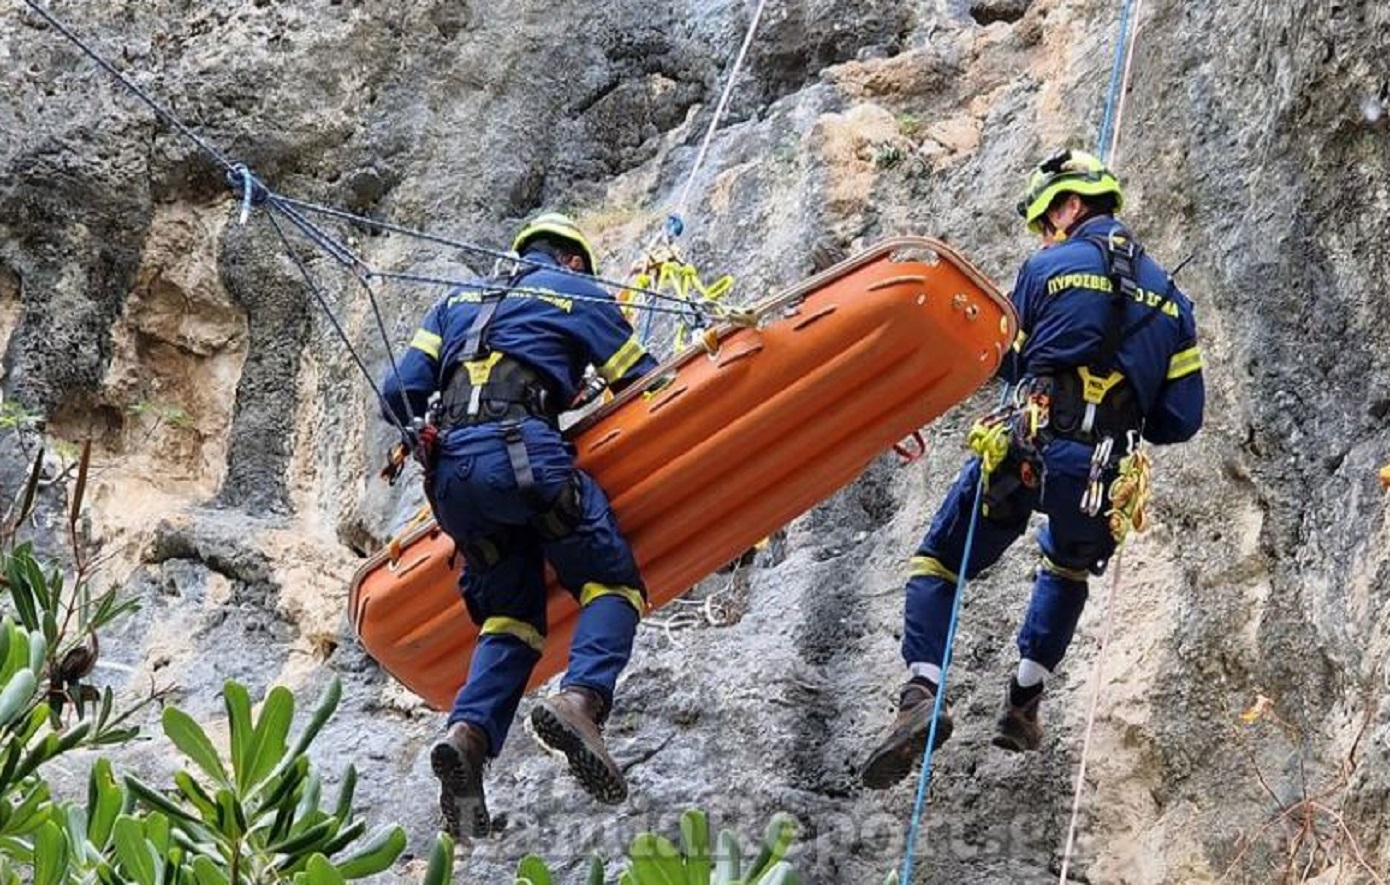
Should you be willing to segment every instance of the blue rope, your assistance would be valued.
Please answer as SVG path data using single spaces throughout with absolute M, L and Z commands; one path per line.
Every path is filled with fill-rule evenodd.
M 302 259 L 295 253 L 289 240 L 274 213 L 266 213 L 265 217 L 269 220 L 283 246 L 286 253 L 299 272 L 307 287 L 314 296 L 329 321 L 347 348 L 348 352 L 383 407 L 382 413 L 396 428 L 405 442 L 412 441 L 411 431 L 398 420 L 388 401 L 376 383 L 371 373 L 354 347 L 344 328 L 334 313 L 326 295 Z
M 1129 36 L 1129 21 L 1134 0 L 1123 0 L 1118 37 L 1116 43 L 1115 52 L 1096 154 L 1103 161 L 1108 163 L 1110 159 L 1107 155 L 1107 145 L 1110 141 L 1115 109 L 1117 105 L 1123 77 L 1123 70 Z
M 975 532 L 978 522 L 986 476 L 982 468 L 976 490 L 953 602 L 941 668 L 941 675 L 935 698 L 931 721 L 914 803 L 900 885 L 909 885 L 914 861 L 915 847 L 925 808 L 931 776 L 935 742 L 938 726 L 945 702 L 948 676 L 954 640 L 957 630 Z

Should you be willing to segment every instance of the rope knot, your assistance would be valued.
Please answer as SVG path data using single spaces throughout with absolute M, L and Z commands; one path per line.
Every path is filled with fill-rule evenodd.
M 227 171 L 226 180 L 230 188 L 241 193 L 242 205 L 239 224 L 246 225 L 250 212 L 253 206 L 259 207 L 269 200 L 270 192 L 250 170 L 245 164 L 238 164 Z

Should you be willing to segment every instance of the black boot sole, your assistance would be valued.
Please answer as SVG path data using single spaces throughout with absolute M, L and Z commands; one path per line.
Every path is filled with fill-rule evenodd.
M 627 799 L 628 789 L 624 777 L 601 756 L 588 747 L 580 733 L 557 716 L 543 702 L 532 709 L 530 722 L 536 737 L 544 746 L 561 754 L 566 758 L 569 768 L 585 790 L 598 801 L 610 805 L 619 805 Z
M 481 838 L 489 835 L 491 822 L 486 806 L 481 769 L 470 765 L 454 746 L 447 742 L 439 742 L 431 750 L 431 767 L 440 784 L 439 806 L 449 832 L 457 837 Z
M 907 776 L 923 758 L 930 726 L 930 716 L 924 725 L 892 734 L 873 752 L 865 764 L 861 776 L 864 786 L 870 789 L 879 790 L 890 788 Z M 934 750 L 939 749 L 950 737 L 953 731 L 953 721 L 944 715 L 938 722 Z

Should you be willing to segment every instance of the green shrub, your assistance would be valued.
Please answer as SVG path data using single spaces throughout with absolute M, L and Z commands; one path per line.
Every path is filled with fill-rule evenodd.
M 0 531 L 0 689 L 0 884 L 165 885 L 336 885 L 389 870 L 406 846 L 405 832 L 393 825 L 365 839 L 365 825 L 351 809 L 357 772 L 349 765 L 333 803 L 325 806 L 319 777 L 306 752 L 338 705 L 342 688 L 335 678 L 298 736 L 290 741 L 296 703 L 287 688 L 272 688 L 256 715 L 247 689 L 230 680 L 223 690 L 230 732 L 227 752 L 220 751 L 199 724 L 175 706 L 163 710 L 163 731 L 190 764 L 174 776 L 174 787 L 164 791 L 131 776 L 118 778 L 107 758 L 98 758 L 91 766 L 84 802 L 54 801 L 44 768 L 71 750 L 125 744 L 138 736 L 130 718 L 158 695 L 154 694 L 120 712 L 110 687 L 99 691 L 87 681 L 98 656 L 97 632 L 134 608 L 111 591 L 94 593 L 86 576 L 92 560 L 80 540 L 78 517 L 91 451 L 84 447 L 75 475 L 68 520 L 74 574 L 40 563 L 30 545 L 14 543 L 36 502 L 42 451 Z M 452 874 L 453 843 L 442 833 L 435 842 L 425 883 L 442 885 Z
M 703 811 L 691 810 L 681 816 L 680 847 L 659 834 L 643 833 L 634 838 L 629 847 L 626 867 L 617 875 L 617 885 L 795 885 L 799 881 L 793 867 L 785 859 L 797 832 L 796 820 L 785 813 L 776 814 L 769 823 L 757 854 L 747 866 L 736 835 L 726 829 L 720 832 L 712 851 L 708 818 Z M 515 885 L 556 885 L 553 874 L 539 857 L 531 854 L 521 861 L 515 874 Z M 607 880 L 607 872 L 601 858 L 593 857 L 587 870 L 583 885 L 603 885 Z

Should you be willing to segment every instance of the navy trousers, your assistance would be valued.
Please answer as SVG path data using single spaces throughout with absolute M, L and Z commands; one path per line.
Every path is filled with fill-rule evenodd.
M 488 566 L 466 564 L 459 585 L 470 615 L 481 628 L 466 681 L 456 698 L 448 723 L 472 723 L 488 734 L 491 755 L 499 754 L 534 666 L 539 659 L 547 630 L 545 564 L 549 561 L 561 583 L 583 606 L 570 650 L 569 666 L 561 684 L 589 687 L 611 704 L 617 678 L 629 659 L 638 621 L 645 604 L 645 589 L 630 548 L 617 525 L 607 497 L 591 477 L 574 467 L 573 451 L 556 430 L 542 421 L 527 419 L 519 427 L 536 484 L 531 494 L 522 494 L 500 425 L 488 425 L 452 430 L 441 437 L 432 492 L 440 527 L 465 549 L 480 542 L 496 549 L 496 561 Z M 530 523 L 575 482 L 580 512 L 575 527 L 561 537 L 549 541 Z
M 1060 663 L 1072 639 L 1087 598 L 1087 575 L 1102 573 L 1116 546 L 1104 515 L 1109 506 L 1108 496 L 1096 516 L 1089 516 L 1079 508 L 1088 479 L 1092 446 L 1068 440 L 1054 440 L 1043 449 L 1043 480 L 1037 489 L 1020 486 L 978 520 L 966 579 L 993 565 L 1026 530 L 1031 513 L 1038 510 L 1048 517 L 1038 536 L 1043 559 L 1038 569 L 1028 609 L 1017 639 L 1020 655 L 1053 670 Z M 936 514 L 913 561 L 913 573 L 906 586 L 905 619 L 902 653 L 906 663 L 942 664 L 955 591 L 980 473 L 980 461 L 974 458 L 965 464 Z M 1115 473 L 1109 469 L 1103 478 L 1107 488 Z

